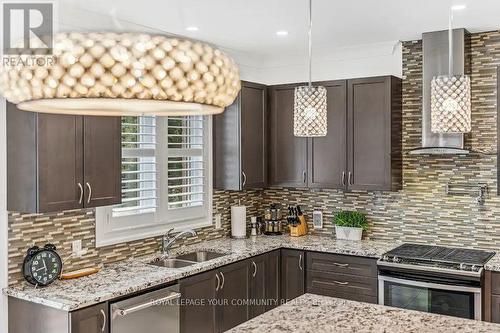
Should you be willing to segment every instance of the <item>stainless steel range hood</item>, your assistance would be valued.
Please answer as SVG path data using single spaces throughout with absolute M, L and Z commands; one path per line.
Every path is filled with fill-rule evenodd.
M 431 81 L 434 76 L 448 74 L 448 31 L 440 31 L 438 32 L 423 33 L 423 72 L 422 139 L 422 148 L 411 150 L 410 154 L 432 155 L 433 154 L 469 154 L 468 150 L 464 149 L 464 134 L 436 134 L 431 132 Z M 453 31 L 454 75 L 470 74 L 470 34 L 464 29 L 456 29 Z

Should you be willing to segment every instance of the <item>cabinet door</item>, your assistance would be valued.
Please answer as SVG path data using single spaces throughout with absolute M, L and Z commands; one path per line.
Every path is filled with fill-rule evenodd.
M 500 323 L 500 296 L 494 295 L 492 295 L 491 300 L 491 322 L 496 323 Z
M 327 136 L 309 139 L 308 160 L 308 186 L 312 188 L 321 188 L 344 189 L 347 181 L 347 152 L 346 145 L 347 141 L 346 136 L 347 106 L 346 81 L 331 81 L 317 84 L 323 85 L 327 90 L 327 106 L 328 110 L 327 121 L 328 125 L 327 132 Z
M 37 114 L 37 143 L 38 165 L 38 212 L 50 212 L 82 208 L 83 206 L 81 199 L 81 190 L 80 186 L 84 187 L 83 180 L 83 165 L 82 161 L 83 155 L 82 146 L 82 116 L 63 115 Z
M 262 188 L 266 186 L 267 180 L 266 135 L 267 124 L 266 115 L 266 87 L 262 85 L 247 82 L 243 82 L 241 93 L 241 150 L 242 188 Z
M 217 293 L 216 288 L 218 284 L 215 270 L 207 272 L 180 280 L 180 291 L 182 299 L 180 314 L 180 324 L 181 332 L 186 333 L 196 332 L 203 333 L 211 333 L 218 332 L 217 324 L 218 322 L 217 317 L 216 304 L 210 303 L 217 299 Z
M 349 189 L 360 190 L 391 190 L 391 77 L 376 77 L 372 78 L 348 80 L 348 184 Z
M 83 142 L 84 152 L 83 157 L 85 190 L 84 203 L 85 207 L 93 207 L 111 205 L 121 203 L 121 117 L 86 116 L 84 119 L 84 144 Z
M 265 312 L 266 311 L 267 293 L 266 294 L 267 286 L 267 259 L 268 255 L 266 254 L 249 259 L 250 271 L 250 298 L 252 301 L 249 306 L 249 318 L 253 318 Z
M 248 260 L 244 260 L 224 267 L 219 270 L 219 274 L 221 278 L 221 283 L 218 296 L 221 304 L 219 308 L 220 314 L 220 323 L 219 330 L 223 332 L 232 328 L 248 320 L 248 307 L 246 302 L 241 302 L 250 299 L 249 288 L 249 280 L 250 272 Z
M 109 328 L 108 303 L 102 303 L 97 305 L 86 308 L 69 313 L 70 323 L 70 333 L 96 333 L 109 332 Z
M 280 261 L 281 255 L 280 250 L 276 250 L 267 254 L 266 263 L 266 290 L 265 290 L 267 302 L 266 307 L 266 312 L 274 308 L 279 305 L 280 299 Z
M 275 86 L 270 89 L 270 124 L 269 128 L 270 146 L 270 152 L 269 157 L 270 161 L 269 178 L 270 185 L 293 187 L 305 187 L 307 183 L 307 139 L 294 136 L 293 129 L 294 93 L 295 85 L 286 85 L 284 86 Z
M 215 189 L 229 190 L 233 190 L 237 191 L 242 189 L 241 156 L 241 92 L 232 105 L 228 106 L 223 113 L 213 116 L 213 185 Z
M 289 301 L 303 294 L 304 294 L 305 284 L 304 256 L 305 252 L 293 250 L 281 250 L 281 297 L 283 301 Z

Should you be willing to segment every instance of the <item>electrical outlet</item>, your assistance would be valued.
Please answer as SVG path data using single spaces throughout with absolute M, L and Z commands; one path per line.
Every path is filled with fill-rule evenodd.
M 214 216 L 215 224 L 215 229 L 221 229 L 222 227 L 222 218 L 221 214 L 217 214 Z
M 86 254 L 87 252 L 86 250 L 82 249 L 82 241 L 80 240 L 75 240 L 73 241 L 72 242 L 72 255 L 75 257 L 80 257 Z
M 314 211 L 313 212 L 313 223 L 314 229 L 322 229 L 323 227 L 323 215 L 322 211 L 316 211 L 318 210 Z

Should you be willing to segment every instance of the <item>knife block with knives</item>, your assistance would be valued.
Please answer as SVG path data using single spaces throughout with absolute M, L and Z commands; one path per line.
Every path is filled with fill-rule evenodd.
M 306 220 L 304 215 L 301 210 L 300 206 L 292 207 L 294 206 L 289 206 L 289 214 L 287 218 L 288 223 L 290 231 L 290 236 L 295 237 L 305 236 L 308 232 L 308 228 Z

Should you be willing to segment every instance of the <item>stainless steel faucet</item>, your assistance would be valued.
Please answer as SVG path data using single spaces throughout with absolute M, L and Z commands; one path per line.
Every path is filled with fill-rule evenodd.
M 171 234 L 174 229 L 169 229 L 166 234 L 164 234 L 162 238 L 162 242 L 163 254 L 168 256 L 169 254 L 170 247 L 180 238 L 186 235 L 192 236 L 196 236 L 197 234 L 194 230 L 190 229 L 188 229 L 181 231 L 176 235 L 172 237 Z

